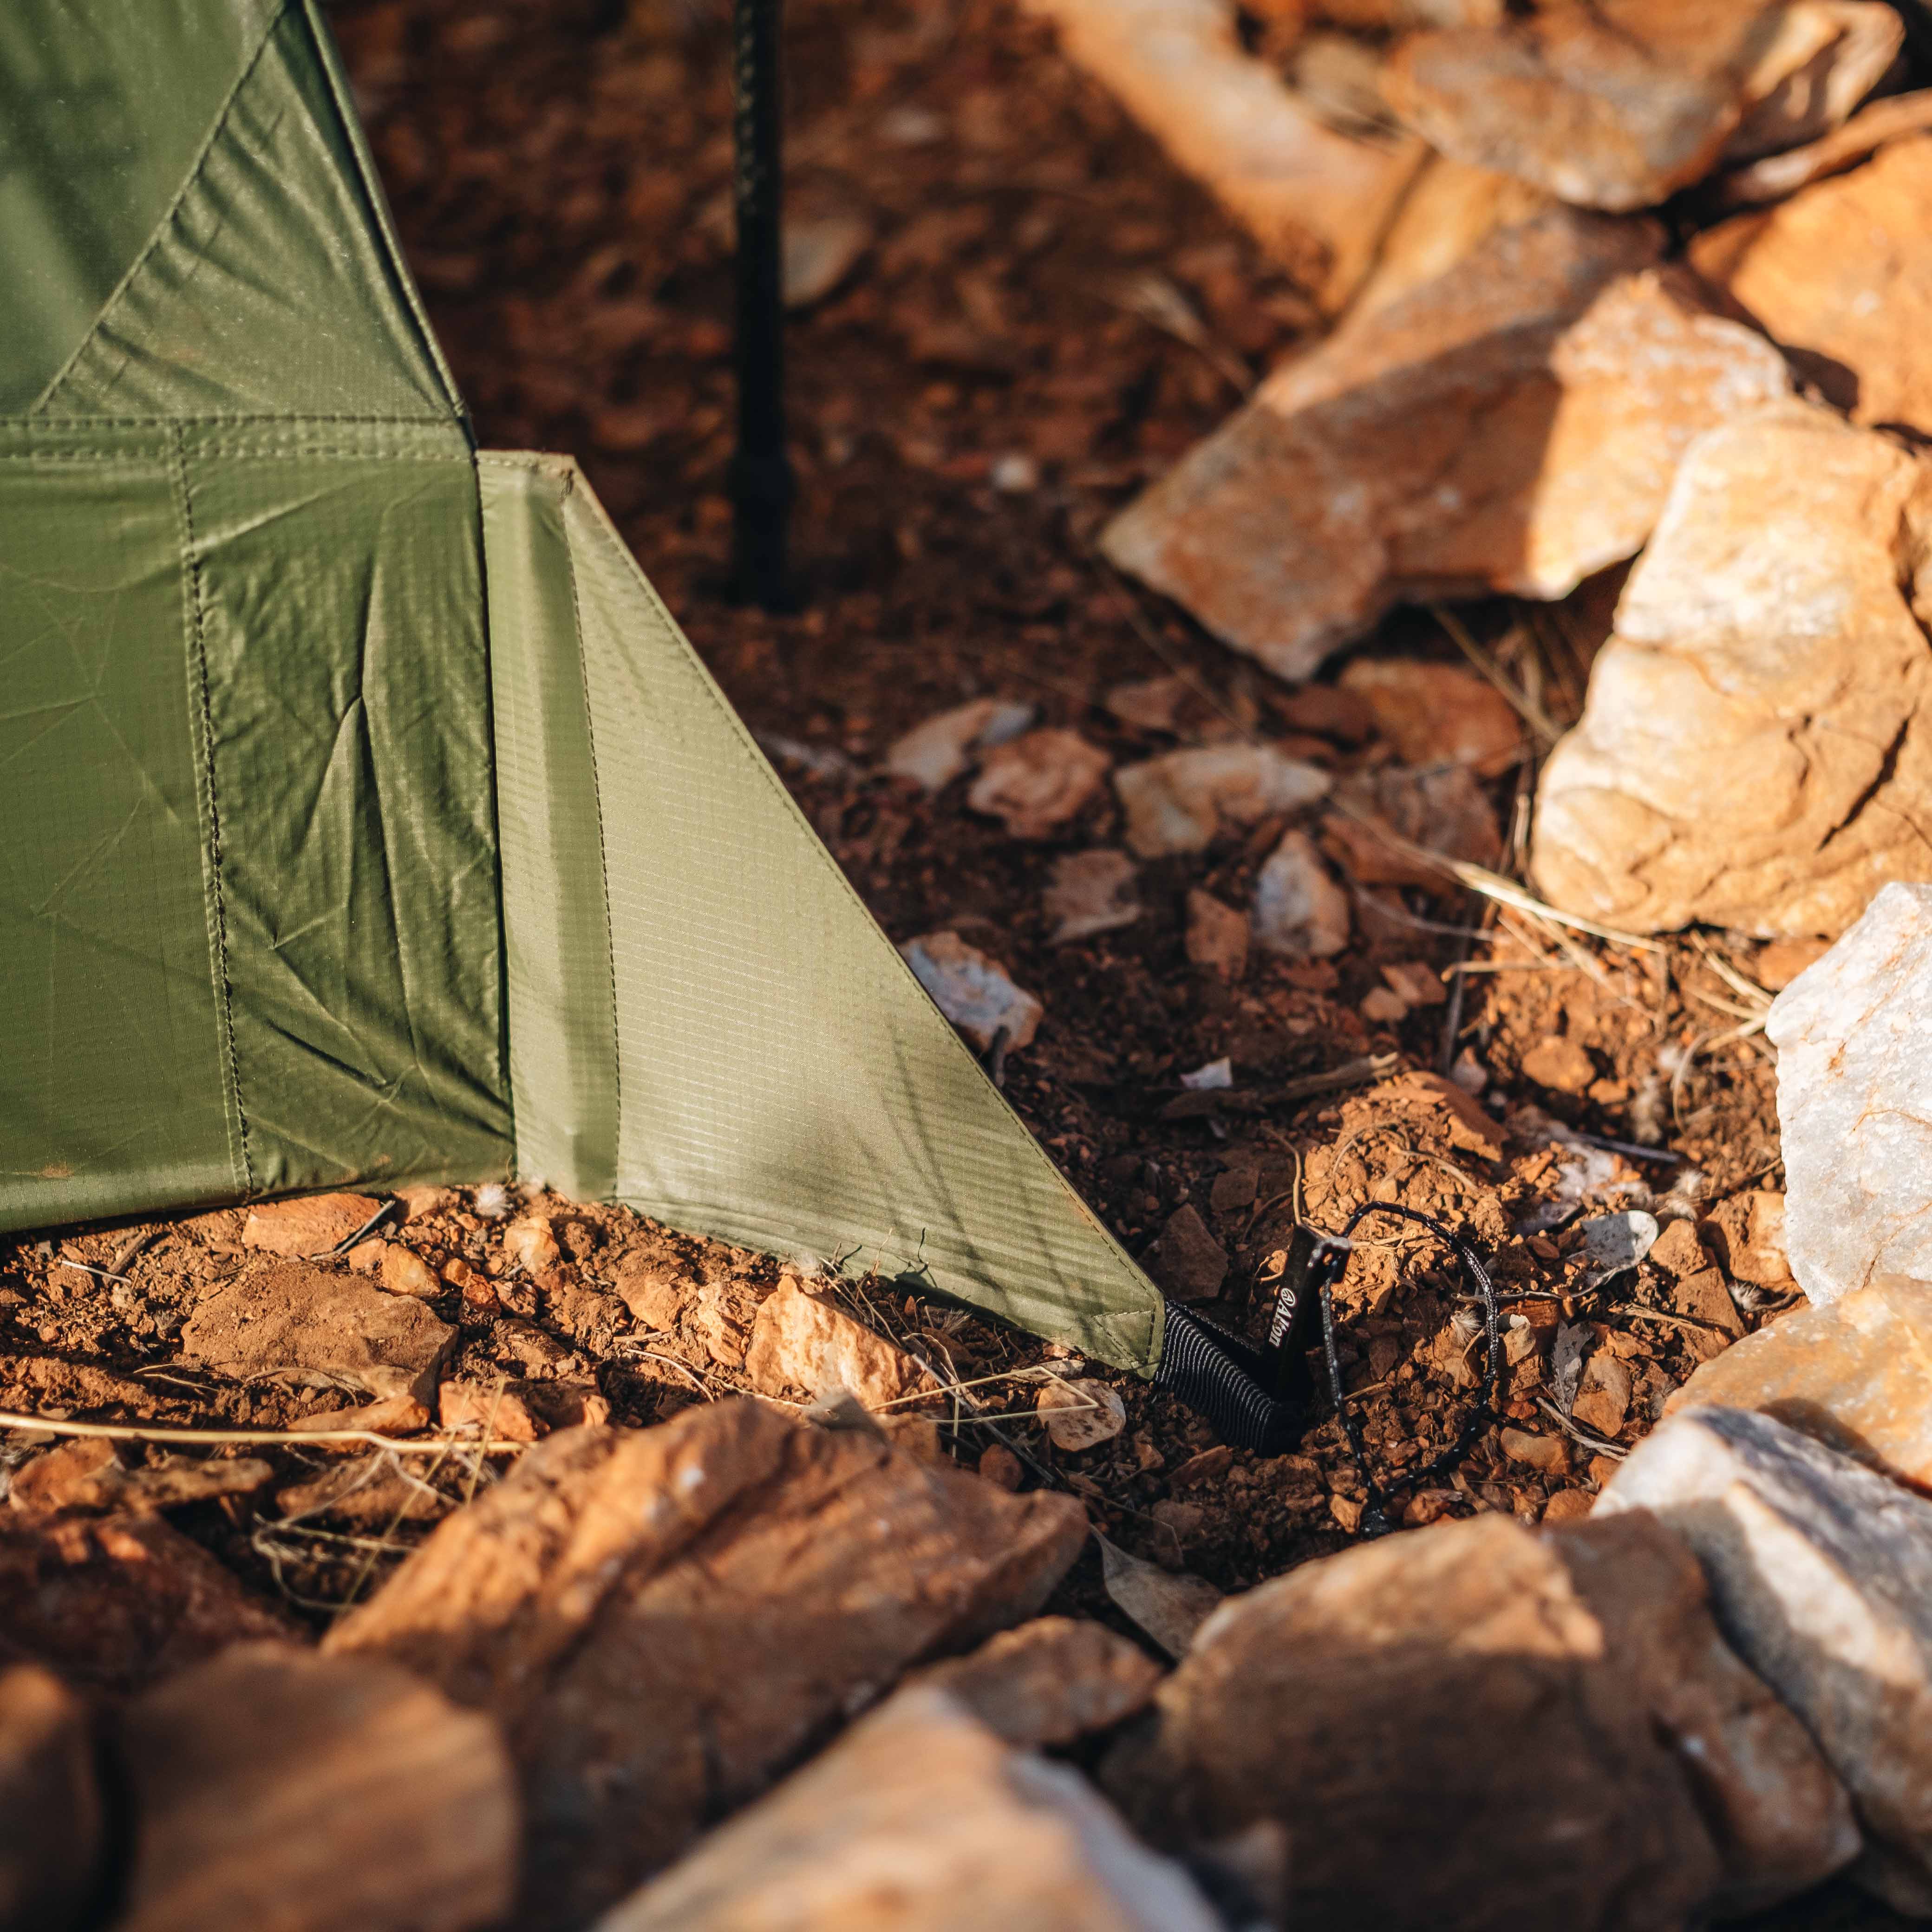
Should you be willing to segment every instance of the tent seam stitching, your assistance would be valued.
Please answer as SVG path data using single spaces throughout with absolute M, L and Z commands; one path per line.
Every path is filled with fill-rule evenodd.
M 244 1192 L 252 1196 L 256 1191 L 245 1109 L 242 1093 L 234 1021 L 228 930 L 221 866 L 220 813 L 217 784 L 211 684 L 208 668 L 201 574 L 183 437 L 177 432 L 176 466 L 186 544 L 184 558 L 190 589 L 190 612 L 200 708 L 201 737 L 209 808 L 209 893 L 214 917 L 221 1011 L 226 1051 L 228 1084 L 235 1106 Z
M 613 1112 L 610 1183 L 614 1192 L 620 1185 L 623 1120 L 621 1016 L 619 1006 L 607 838 L 594 716 L 577 567 L 566 523 L 562 548 L 570 589 L 578 667 L 585 707 L 585 733 L 597 817 L 599 866 L 603 890 L 607 966 L 609 976 L 612 1034 L 612 1084 Z M 561 479 L 565 500 L 573 493 L 574 472 L 566 473 Z
M 629 567 L 629 572 L 642 586 L 648 606 L 658 621 L 684 644 L 683 667 L 688 676 L 695 670 L 695 682 L 714 711 L 722 715 L 752 768 L 792 812 L 796 813 L 797 806 L 760 752 L 747 741 L 745 726 L 720 695 L 692 646 L 686 640 L 662 600 L 593 494 L 590 498 L 593 516 L 615 539 L 616 548 Z M 1136 1268 L 1095 1213 L 1051 1160 L 1003 1095 L 993 1090 L 1000 1105 L 1006 1108 L 1028 1143 L 1034 1158 L 1109 1246 L 1119 1252 L 1114 1271 L 1131 1286 L 1148 1282 L 1144 1273 Z M 820 840 L 813 834 L 807 843 L 818 860 L 875 928 L 878 923 L 848 878 Z M 1146 1341 L 1133 1346 L 1149 1372 L 1153 1373 L 1159 1358 L 1158 1336 L 1162 1318 L 1157 1306 L 1146 1316 Z M 969 1052 L 948 1022 L 946 1030 L 959 1052 L 966 1054 L 982 1078 L 986 1078 L 985 1070 Z M 576 574 L 574 556 L 571 560 L 573 602 L 576 597 Z M 568 496 L 576 472 L 574 464 L 565 483 Z M 897 950 L 886 937 L 884 943 L 898 958 Z M 910 970 L 900 958 L 901 970 L 911 978 Z M 608 875 L 606 889 L 607 931 L 609 918 Z M 592 758 L 595 783 L 596 754 L 593 736 Z M 602 808 L 600 792 L 600 856 L 602 850 Z M 930 995 L 920 988 L 921 996 L 931 1004 Z M 1156 1304 L 1160 1292 L 1156 1286 Z
M 258 43 L 220 104 L 202 142 L 181 183 L 148 238 L 110 293 L 84 335 L 26 412 L 30 417 L 36 416 L 53 399 L 101 332 L 107 318 L 171 227 L 185 199 L 200 177 L 241 90 L 260 64 L 289 8 L 289 0 L 282 0 L 272 10 Z

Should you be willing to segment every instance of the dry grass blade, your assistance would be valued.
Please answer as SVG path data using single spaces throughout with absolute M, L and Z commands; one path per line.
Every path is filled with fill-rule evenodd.
M 448 1452 L 452 1438 L 440 1436 L 413 1440 L 392 1438 L 370 1430 L 350 1429 L 308 1431 L 185 1429 L 128 1424 L 93 1424 L 40 1417 L 22 1412 L 0 1411 L 0 1428 L 35 1431 L 58 1436 L 206 1446 L 284 1444 L 295 1447 L 334 1442 L 358 1443 L 400 1454 L 440 1455 Z M 487 1440 L 477 1445 L 484 1454 L 520 1453 L 530 1445 L 521 1442 Z
M 1552 720 L 1534 697 L 1510 680 L 1492 653 L 1480 646 L 1454 614 L 1444 608 L 1432 603 L 1426 608 L 1477 670 L 1514 710 L 1544 751 L 1553 746 L 1562 734 L 1562 728 Z

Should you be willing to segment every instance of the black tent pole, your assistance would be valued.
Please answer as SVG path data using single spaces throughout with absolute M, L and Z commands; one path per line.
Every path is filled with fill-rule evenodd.
M 730 474 L 734 509 L 734 595 L 773 610 L 788 606 L 785 535 L 794 484 L 786 453 L 784 404 L 781 232 L 780 0 L 734 0 L 735 197 L 736 236 L 736 369 L 739 409 L 737 445 Z

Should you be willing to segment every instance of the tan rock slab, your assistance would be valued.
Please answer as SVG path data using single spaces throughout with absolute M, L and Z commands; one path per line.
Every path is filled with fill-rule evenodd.
M 1755 1283 L 1777 1293 L 1788 1292 L 1797 1286 L 1791 1270 L 1785 1241 L 1786 1195 L 1775 1190 L 1748 1190 L 1718 1204 L 1700 1227 L 1732 1278 Z
M 382 1257 L 380 1278 L 382 1287 L 391 1293 L 410 1296 L 421 1300 L 433 1300 L 443 1293 L 446 1285 L 419 1256 L 399 1243 L 388 1243 Z
M 1606 1348 L 1599 1348 L 1585 1366 L 1570 1414 L 1579 1424 L 1613 1441 L 1624 1426 L 1631 1398 L 1632 1385 L 1628 1366 Z
M 1166 1294 L 1177 1300 L 1189 1301 L 1210 1299 L 1219 1295 L 1229 1265 L 1227 1253 L 1210 1232 L 1197 1208 L 1190 1202 L 1169 1216 L 1160 1234 L 1142 1259 L 1142 1265 Z
M 182 1359 L 238 1379 L 279 1371 L 310 1371 L 350 1381 L 378 1399 L 406 1394 L 426 1406 L 433 1402 L 441 1366 L 456 1341 L 456 1332 L 412 1298 L 383 1292 L 360 1277 L 330 1272 L 300 1262 L 286 1260 L 245 1270 L 206 1295 L 180 1331 Z
M 1486 26 L 1415 34 L 1396 49 L 1384 75 L 1383 92 L 1392 109 L 1436 148 L 1464 162 L 1514 175 L 1578 206 L 1626 212 L 1655 205 L 1712 168 L 1746 112 L 1754 75 L 1777 39 L 1782 10 L 1768 1 L 1556 0 Z
M 494 1720 L 458 1708 L 402 1670 L 374 1658 L 324 1658 L 284 1645 L 251 1644 L 238 1647 L 149 1692 L 122 1714 L 116 1742 L 135 1818 L 135 1846 L 118 1927 L 124 1932 L 203 1932 L 212 1927 L 274 1927 L 280 1932 L 477 1932 L 500 1922 L 514 1893 L 518 1820 L 513 1769 Z
M 1488 680 L 1459 665 L 1403 659 L 1362 659 L 1348 664 L 1340 676 L 1340 686 L 1362 698 L 1374 714 L 1378 730 L 1404 764 L 1417 767 L 1446 763 L 1468 766 L 1482 777 L 1496 777 L 1514 767 L 1522 755 L 1523 730 L 1515 710 Z
M 1240 49 L 1233 16 L 1210 0 L 1028 0 L 1032 9 L 1054 22 L 1064 53 L 1108 88 L 1185 171 L 1203 183 L 1333 314 L 1345 304 L 1372 262 L 1376 242 L 1424 154 L 1420 142 L 1405 138 L 1393 144 L 1354 139 L 1324 124 L 1264 64 Z
M 405 1394 L 352 1407 L 327 1408 L 300 1417 L 290 1425 L 292 1431 L 302 1432 L 342 1430 L 365 1430 L 380 1435 L 406 1436 L 421 1432 L 430 1422 L 430 1412 L 413 1397 Z
M 1386 304 L 1450 270 L 1500 229 L 1512 226 L 1550 211 L 1556 200 L 1546 190 L 1506 173 L 1431 153 L 1418 172 L 1384 237 L 1374 268 L 1357 293 L 1352 314 L 1361 314 Z
M 244 1246 L 281 1255 L 308 1258 L 326 1253 L 366 1226 L 382 1204 L 378 1198 L 354 1193 L 338 1192 L 260 1204 L 250 1209 L 242 1236 Z
M 1773 347 L 1750 328 L 1712 314 L 1708 295 L 1681 269 L 1656 269 L 1659 238 L 1651 224 L 1558 211 L 1496 232 L 1444 275 L 1356 319 L 1269 377 L 1246 406 L 1106 528 L 1102 546 L 1112 562 L 1180 602 L 1223 639 L 1286 679 L 1301 679 L 1400 601 L 1497 590 L 1552 599 L 1640 548 L 1653 528 L 1682 454 L 1702 431 L 1790 392 L 1790 372 Z
M 1042 908 L 1052 924 L 1051 943 L 1063 945 L 1136 923 L 1144 910 L 1136 892 L 1138 868 L 1126 854 L 1106 848 L 1060 856 L 1054 863 L 1048 884 L 1042 895 Z
M 338 1622 L 325 1644 L 332 1653 L 380 1652 L 418 1670 L 461 1703 L 492 1710 L 502 1719 L 520 1769 L 530 1825 L 519 1924 L 538 1932 L 578 1925 L 664 1864 L 918 1661 L 966 1648 L 1036 1612 L 1079 1550 L 1088 1530 L 1078 1502 L 1058 1492 L 1014 1496 L 975 1477 L 920 1465 L 866 1433 L 803 1427 L 754 1400 L 698 1406 L 646 1431 L 579 1430 L 554 1435 L 526 1454 L 500 1483 L 439 1526 L 374 1599 Z
M 1881 0 L 1798 0 L 1781 9 L 1770 44 L 1760 56 L 1746 83 L 1748 104 L 1721 157 L 1726 165 L 1746 162 L 1815 142 L 1843 124 L 1891 68 L 1904 41 L 1904 22 L 1898 12 Z
M 1116 1438 L 1126 1426 L 1124 1403 L 1117 1391 L 1100 1381 L 1066 1382 L 1056 1380 L 1043 1385 L 1036 1398 L 1035 1409 L 1055 1448 L 1070 1454 L 1082 1453 Z
M 997 1038 L 1004 1032 L 1007 1051 L 1019 1050 L 1030 1044 L 1044 1015 L 1044 1006 L 1034 995 L 1018 987 L 997 962 L 950 931 L 942 931 L 904 942 L 898 949 L 940 1012 L 982 1053 L 991 1051 Z
M 798 1392 L 815 1396 L 844 1388 L 868 1410 L 902 1404 L 909 1398 L 938 1390 L 934 1378 L 896 1343 L 857 1321 L 826 1295 L 811 1292 L 796 1276 L 786 1276 L 759 1308 L 745 1358 L 746 1371 L 755 1388 L 774 1396 Z
M 1113 782 L 1126 820 L 1126 843 L 1143 860 L 1204 850 L 1220 834 L 1313 802 L 1327 794 L 1331 783 L 1327 772 L 1264 744 L 1228 743 L 1188 748 L 1117 770 Z
M 1932 872 L 1932 836 L 1922 806 L 1932 792 L 1932 730 L 1927 730 L 1932 650 L 1912 610 L 1913 580 L 1932 530 L 1932 474 L 1893 442 L 1809 405 L 1790 400 L 1710 431 L 1686 454 L 1657 530 L 1619 602 L 1615 633 L 1594 660 L 1583 717 L 1550 757 L 1540 784 L 1532 864 L 1537 890 L 1560 908 L 1639 932 L 1669 930 L 1699 920 L 1773 938 L 1842 932 L 1886 880 Z
M 1246 914 L 1199 888 L 1190 888 L 1186 898 L 1186 952 L 1191 964 L 1231 984 L 1246 977 L 1251 932 Z
M 1034 707 L 989 698 L 975 700 L 930 718 L 892 742 L 886 755 L 886 770 L 931 792 L 938 792 L 970 768 L 977 752 L 1018 736 L 1033 723 Z
M 14 1471 L 8 1501 L 14 1510 L 36 1517 L 66 1513 L 138 1514 L 166 1510 L 226 1496 L 244 1496 L 262 1488 L 274 1476 L 272 1466 L 257 1458 L 164 1456 L 130 1467 L 124 1465 L 112 1442 L 85 1438 L 57 1445 Z
M 1932 1490 L 1932 1284 L 1888 1275 L 1822 1307 L 1800 1309 L 1743 1340 L 1698 1370 L 1666 1404 L 1666 1415 L 1705 1405 L 1762 1412 L 1885 1474 Z
M 75 1686 L 114 1696 L 137 1692 L 238 1641 L 292 1636 L 294 1628 L 275 1606 L 253 1594 L 216 1558 L 154 1514 L 97 1519 L 69 1517 L 43 1524 L 0 1522 L 0 1662 L 37 1661 Z
M 1811 183 L 1855 166 L 1889 142 L 1932 128 L 1932 90 L 1922 89 L 1874 101 L 1831 134 L 1788 152 L 1772 155 L 1717 178 L 1707 192 L 1719 207 L 1745 207 L 1780 201 Z
M 320 1519 L 386 1536 L 401 1523 L 437 1520 L 452 1506 L 450 1501 L 393 1459 L 377 1452 L 340 1462 L 310 1480 L 279 1490 L 275 1501 L 284 1519 Z
M 1675 1927 L 1703 1905 L 1772 1898 L 1814 1882 L 1850 1856 L 1856 1842 L 1844 1796 L 1800 1726 L 1727 1651 L 1712 1622 L 1697 1566 L 1672 1538 L 1642 1522 L 1608 1533 L 1594 1520 L 1539 1537 L 1497 1514 L 1394 1536 L 1304 1567 L 1228 1600 L 1198 1633 L 1184 1660 L 1156 1693 L 1154 1721 L 1118 1743 L 1102 1766 L 1102 1784 L 1156 1846 L 1214 1840 L 1272 1818 L 1288 1832 L 1287 1923 L 1313 1932 L 1364 1926 L 1442 1932 L 1533 1924 L 1598 1929 Z
M 53 1676 L 32 1665 L 0 1671 L 0 1927 L 5 1932 L 74 1932 L 102 1883 L 104 1854 L 104 1808 L 95 1772 L 91 1726 L 85 1707 Z
M 1779 343 L 1793 352 L 1827 398 L 1864 424 L 1897 424 L 1932 434 L 1932 243 L 1923 216 L 1932 191 L 1932 136 L 1896 140 L 1862 166 L 1806 188 L 1772 208 L 1733 218 L 1696 238 L 1690 256 L 1698 272 L 1737 301 Z
M 1097 1622 L 1056 1616 L 1040 1618 L 994 1636 L 968 1655 L 928 1667 L 908 1682 L 944 1690 L 1009 1744 L 1028 1748 L 1067 1745 L 1096 1732 L 1107 1730 L 1146 1706 L 1165 1672 L 1136 1645 Z
M 1855 1802 L 1868 1849 L 1856 1872 L 1898 1910 L 1918 1918 L 1932 1915 L 1932 1504 L 1767 1414 L 1718 1406 L 1696 1406 L 1675 1414 L 1634 1450 L 1598 1502 L 1597 1520 L 1622 1510 L 1648 1511 L 1684 1540 L 1702 1566 L 1727 1639 L 1739 1655 L 1802 1721 Z
M 859 1723 L 814 1763 L 707 1839 L 689 1857 L 600 1920 L 596 1932 L 730 1932 L 783 1926 L 790 1932 L 886 1932 L 886 1928 L 1054 1928 L 1054 1932 L 1217 1932 L 1222 1922 L 1180 1867 L 1140 1847 L 1090 1786 L 1070 1768 L 1012 1750 L 941 1689 L 910 1687 Z
M 1034 841 L 1051 836 L 1079 812 L 1100 791 L 1112 761 L 1108 754 L 1070 730 L 1049 728 L 1029 732 L 986 753 L 966 800 L 970 809 L 1000 820 L 1010 836 Z
M 1352 924 L 1348 894 L 1328 875 L 1312 838 L 1298 830 L 1286 832 L 1255 877 L 1251 915 L 1253 938 L 1264 951 L 1293 961 L 1330 957 L 1346 947 Z

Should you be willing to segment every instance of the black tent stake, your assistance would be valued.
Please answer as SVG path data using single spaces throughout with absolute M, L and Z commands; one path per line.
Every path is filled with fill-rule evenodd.
M 794 485 L 785 449 L 783 370 L 781 200 L 780 0 L 734 0 L 736 254 L 736 368 L 739 408 L 737 446 L 730 472 L 734 516 L 734 592 L 740 600 L 774 610 L 788 607 L 785 534 Z

